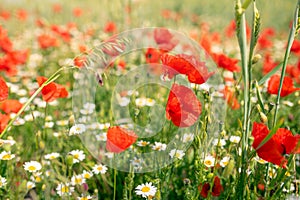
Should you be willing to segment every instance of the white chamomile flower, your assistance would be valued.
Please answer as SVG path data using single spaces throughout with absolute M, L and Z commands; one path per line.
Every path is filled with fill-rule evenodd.
M 169 154 L 171 158 L 175 158 L 174 157 L 178 159 L 182 159 L 185 154 L 183 150 L 172 149 Z
M 255 157 L 254 160 L 261 164 L 267 164 L 268 162 L 263 159 L 259 158 L 260 157 Z
M 207 167 L 213 167 L 215 162 L 215 158 L 209 155 L 210 156 L 206 156 L 204 160 L 204 165 Z
M 131 161 L 130 159 L 132 166 L 133 164 L 133 167 L 137 169 L 141 168 L 142 163 L 143 165 L 144 160 L 140 158 L 134 157 Z
M 136 106 L 141 107 L 145 106 L 147 101 L 147 99 L 143 97 L 141 98 L 137 98 L 135 101 Z
M 70 186 L 70 184 L 68 183 L 60 183 L 59 185 L 58 183 L 57 189 L 56 187 L 57 193 L 60 197 L 61 196 L 67 195 L 67 196 L 72 194 L 73 191 L 74 193 L 74 187 Z
M 194 140 L 194 134 L 190 133 L 186 133 L 183 135 L 182 142 L 186 143 L 190 142 Z
M 136 143 L 138 145 L 136 146 L 144 147 L 150 144 L 150 142 L 141 140 Z
M 83 175 L 79 174 L 81 175 L 76 175 L 72 176 L 71 180 L 71 184 L 74 185 L 83 185 L 81 184 L 85 183 L 85 177 L 84 179 Z
M 94 173 L 95 174 L 100 174 L 98 173 L 105 174 L 108 168 L 104 165 L 100 164 L 96 164 L 92 169 L 92 170 Z
M 130 99 L 126 97 L 121 97 L 119 101 L 119 105 L 122 107 L 123 107 L 127 106 L 130 102 Z
M 81 150 L 74 150 L 68 153 L 73 156 L 73 164 L 78 163 L 85 159 L 85 155 L 83 151 Z
M 222 158 L 220 162 L 220 166 L 222 167 L 226 167 L 228 165 L 230 158 L 231 157 L 226 156 Z
M 16 141 L 12 139 L 4 140 L 0 139 L 0 146 L 4 145 L 5 144 L 9 144 L 7 145 L 13 146 L 16 142 Z
M 0 177 L 0 188 L 4 187 L 7 183 L 7 182 L 6 178 L 5 178 L 1 176 Z
M 30 181 L 28 181 L 26 185 L 27 189 L 28 190 L 29 190 L 35 187 L 36 186 L 34 182 Z
M 32 172 L 36 172 L 40 170 L 41 170 L 42 166 L 39 162 L 35 161 L 28 161 L 30 162 L 25 162 L 25 164 L 23 166 L 26 171 Z
M 105 133 L 101 133 L 96 135 L 96 140 L 99 141 L 107 141 L 107 134 Z
M 57 122 L 56 120 L 56 125 L 60 126 L 64 126 L 68 125 L 69 121 L 68 123 L 68 120 L 58 120 Z
M 153 150 L 160 151 L 164 151 L 166 149 L 167 145 L 163 143 L 159 142 L 155 142 L 155 143 L 152 147 Z
M 72 126 L 69 132 L 69 135 L 77 135 L 81 134 L 86 131 L 86 128 L 84 124 L 77 124 L 73 126 Z
M 150 98 L 146 98 L 146 103 L 145 104 L 146 106 L 150 106 L 151 107 L 155 105 L 155 100 Z
M 137 186 L 135 189 L 135 193 L 138 195 L 140 195 L 145 198 L 152 197 L 154 197 L 156 193 L 157 189 L 155 186 L 153 186 L 151 182 L 147 182 L 146 184 L 142 184 Z
M 77 197 L 77 200 L 90 200 L 93 198 L 89 195 L 87 196 L 83 194 L 82 193 L 81 197 Z
M 0 153 L 0 160 L 10 160 L 14 158 L 15 158 L 15 156 L 13 153 L 12 155 L 10 151 L 8 152 L 4 151 Z
M 52 128 L 54 126 L 54 122 L 50 121 L 46 122 L 45 123 L 45 128 Z
M 239 143 L 241 138 L 239 137 L 241 136 L 231 136 L 229 140 L 230 140 L 230 142 L 238 144 L 236 143 Z
M 48 154 L 43 157 L 48 160 L 52 160 L 57 158 L 61 155 L 59 153 L 55 152 Z
M 215 146 L 222 147 L 225 145 L 226 145 L 226 141 L 224 139 L 220 139 L 219 141 L 219 139 L 215 139 L 213 142 L 214 147 Z
M 42 181 L 43 175 L 42 177 L 42 172 L 35 172 L 35 174 L 34 172 L 30 178 L 33 182 L 38 183 Z
M 93 173 L 89 171 L 84 170 L 82 174 L 81 174 L 84 179 L 90 179 L 93 175 Z

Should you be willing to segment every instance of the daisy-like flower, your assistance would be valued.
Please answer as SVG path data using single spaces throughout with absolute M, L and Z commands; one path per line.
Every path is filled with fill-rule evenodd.
M 134 157 L 131 161 L 130 159 L 131 163 L 135 169 L 137 169 L 141 168 L 142 163 L 143 165 L 144 160 L 140 158 Z
M 207 167 L 213 167 L 215 162 L 215 158 L 209 155 L 210 156 L 206 156 L 204 160 L 204 165 Z
M 6 178 L 5 178 L 1 176 L 0 177 L 0 188 L 4 187 L 7 183 L 7 182 Z
M 157 189 L 155 186 L 153 186 L 151 182 L 144 184 L 139 185 L 135 188 L 135 192 L 137 195 L 141 195 L 142 197 L 147 198 L 151 196 L 152 197 L 154 197 L 156 193 Z
M 185 133 L 182 138 L 182 142 L 186 143 L 190 142 L 194 140 L 194 134 L 190 133 Z
M 136 146 L 144 147 L 150 144 L 150 142 L 141 140 L 136 143 L 138 145 Z
M 241 138 L 239 137 L 241 136 L 231 136 L 229 140 L 230 140 L 230 142 L 238 144 L 236 143 L 239 143 Z
M 183 150 L 172 149 L 169 154 L 171 158 L 175 158 L 174 157 L 181 160 L 185 154 Z
M 81 134 L 86 131 L 86 128 L 84 124 L 77 124 L 73 126 L 72 126 L 69 132 L 69 135 L 77 135 Z
M 13 125 L 18 126 L 24 125 L 26 121 L 22 118 L 18 117 L 13 123 Z
M 0 160 L 10 160 L 14 158 L 15 158 L 15 156 L 13 153 L 12 155 L 10 151 L 8 152 L 4 151 L 0 153 Z
M 74 150 L 68 153 L 73 156 L 73 164 L 78 163 L 85 159 L 85 155 L 83 151 L 81 150 Z
M 166 149 L 167 145 L 163 143 L 159 142 L 155 142 L 155 143 L 152 147 L 153 150 L 160 151 L 164 151 Z
M 68 125 L 68 120 L 58 120 L 60 121 L 56 121 L 56 125 L 60 126 L 64 126 Z
M 276 175 L 276 170 L 273 168 L 269 169 L 269 172 L 268 173 L 270 178 L 274 178 Z
M 16 141 L 12 139 L 4 140 L 0 139 L 0 146 L 4 145 L 5 144 L 9 144 L 7 145 L 13 146 L 16 142 Z
M 25 162 L 25 164 L 23 166 L 26 171 L 32 172 L 36 172 L 40 170 L 41 170 L 42 166 L 39 162 L 35 161 L 28 161 L 30 162 Z
M 222 147 L 225 145 L 226 145 L 226 141 L 224 139 L 220 139 L 219 141 L 219 139 L 215 139 L 213 142 L 214 147 L 215 146 Z
M 141 107 L 145 106 L 147 101 L 147 99 L 143 97 L 141 98 L 137 98 L 135 101 L 136 106 Z
M 130 99 L 126 97 L 121 97 L 119 101 L 119 105 L 122 107 L 123 107 L 127 106 L 130 102 Z
M 146 106 L 150 106 L 150 107 L 155 105 L 155 100 L 150 98 L 146 98 L 145 106 L 146 104 Z
M 84 179 L 83 175 L 79 174 L 81 175 L 76 175 L 72 176 L 71 180 L 71 184 L 74 185 L 80 185 L 84 183 L 85 183 L 85 177 Z
M 228 165 L 230 158 L 231 157 L 226 156 L 222 158 L 220 162 L 221 167 L 226 167 Z
M 107 134 L 105 133 L 101 133 L 96 135 L 96 140 L 99 141 L 107 141 Z
M 45 122 L 45 128 L 52 128 L 54 126 L 54 122 L 50 121 L 49 122 Z
M 58 183 L 57 189 L 56 187 L 57 193 L 60 197 L 61 196 L 67 195 L 67 196 L 72 194 L 73 191 L 74 193 L 74 187 L 70 186 L 70 184 L 68 183 L 60 183 L 59 185 Z
M 29 190 L 35 187 L 36 186 L 34 182 L 28 181 L 26 185 L 27 189 L 28 190 Z
M 261 164 L 267 164 L 268 162 L 261 158 L 257 157 L 255 157 L 254 160 Z
M 55 152 L 48 154 L 43 157 L 48 160 L 52 160 L 57 158 L 61 155 L 59 153 Z
M 42 172 L 35 172 L 35 174 L 34 172 L 30 178 L 33 182 L 37 183 L 41 182 L 43 177 L 42 176 Z
M 90 200 L 93 198 L 89 195 L 87 196 L 83 194 L 82 193 L 81 197 L 77 197 L 77 200 Z
M 90 179 L 93 175 L 93 173 L 89 171 L 84 170 L 82 174 L 81 174 L 84 179 Z
M 105 174 L 108 168 L 104 165 L 100 164 L 96 164 L 92 169 L 92 170 L 94 173 L 95 174 L 100 174 L 98 173 Z

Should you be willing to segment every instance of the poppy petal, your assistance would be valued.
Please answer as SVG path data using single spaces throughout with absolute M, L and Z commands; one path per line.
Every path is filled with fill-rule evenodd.
M 7 86 L 5 81 L 4 81 L 2 77 L 0 77 L 0 101 L 1 101 L 5 100 L 8 96 L 8 92 L 9 92 L 8 86 Z

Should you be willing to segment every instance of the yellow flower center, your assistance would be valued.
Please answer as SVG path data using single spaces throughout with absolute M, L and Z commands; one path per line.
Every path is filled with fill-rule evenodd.
M 41 181 L 41 177 L 37 176 L 36 175 L 35 180 L 36 182 L 40 182 Z
M 180 153 L 176 152 L 175 155 L 176 158 L 179 158 L 180 157 Z
M 211 165 L 213 163 L 209 160 L 206 160 L 205 163 L 207 165 Z
M 7 154 L 3 156 L 2 159 L 3 160 L 10 160 L 11 159 L 11 155 L 9 154 Z
M 88 198 L 86 197 L 82 197 L 81 200 L 88 200 Z
M 103 169 L 102 166 L 98 166 L 97 169 L 99 171 L 101 171 Z
M 76 127 L 76 131 L 80 131 L 81 130 L 80 127 Z
M 228 163 L 228 161 L 224 161 L 223 164 L 225 167 Z
M 35 171 L 36 169 L 36 167 L 34 166 L 29 166 L 28 169 L 30 171 Z
M 69 192 L 69 188 L 67 186 L 63 186 L 61 190 L 62 193 L 68 193 Z
M 74 158 L 77 159 L 79 158 L 79 154 L 77 154 L 73 155 Z
M 89 179 L 91 177 L 87 172 L 85 175 L 84 173 L 84 178 L 87 179 Z
M 145 142 L 144 140 L 141 144 L 142 146 L 146 146 L 147 144 L 146 140 Z
M 75 178 L 75 182 L 76 184 L 80 184 L 82 181 L 82 179 L 80 178 Z
M 143 192 L 149 192 L 150 191 L 150 187 L 146 186 L 145 186 L 140 190 Z

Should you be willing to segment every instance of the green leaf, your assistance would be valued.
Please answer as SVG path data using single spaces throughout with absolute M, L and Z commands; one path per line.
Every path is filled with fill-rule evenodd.
M 283 63 L 281 63 L 274 68 L 267 74 L 258 82 L 259 85 L 263 85 L 267 79 L 268 79 L 273 75 L 281 68 Z

